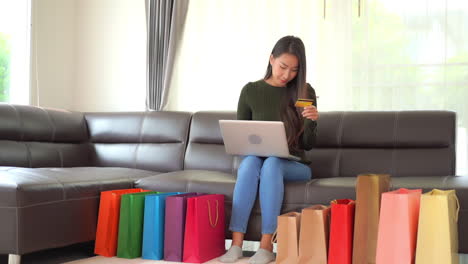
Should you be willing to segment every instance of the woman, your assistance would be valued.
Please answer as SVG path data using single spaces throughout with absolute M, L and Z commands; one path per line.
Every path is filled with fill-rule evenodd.
M 285 125 L 289 149 L 291 154 L 302 158 L 300 162 L 274 157 L 268 157 L 246 156 L 239 165 L 237 181 L 234 189 L 230 229 L 233 233 L 232 246 L 220 259 L 221 262 L 228 263 L 236 262 L 242 255 L 242 246 L 250 214 L 258 191 L 262 217 L 262 233 L 259 250 L 249 259 L 249 263 L 259 264 L 268 263 L 275 260 L 271 238 L 277 227 L 277 217 L 280 213 L 284 190 L 284 181 L 307 181 L 311 179 L 311 172 L 304 154 L 304 150 L 310 150 L 314 144 L 316 135 L 316 121 L 319 116 L 316 106 L 316 97 L 314 89 L 306 82 L 306 61 L 304 44 L 298 37 L 287 36 L 280 39 L 273 48 L 264 79 L 249 83 L 243 88 L 238 102 L 237 119 L 245 120 L 283 121 Z M 295 107 L 295 103 L 298 98 L 313 99 L 314 105 L 301 108 Z

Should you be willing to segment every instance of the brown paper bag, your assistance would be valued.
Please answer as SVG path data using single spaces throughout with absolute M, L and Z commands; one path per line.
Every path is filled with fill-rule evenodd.
M 329 233 L 329 220 L 330 208 L 323 205 L 314 205 L 314 206 L 302 209 L 299 245 L 299 259 L 298 264 L 327 264 L 327 249 Z
M 376 255 L 378 228 L 379 216 L 380 212 L 381 194 L 390 190 L 390 175 L 386 174 L 362 174 L 357 176 L 356 189 L 356 198 L 355 221 L 353 247 L 353 264 L 376 264 Z
M 299 231 L 301 219 L 301 214 L 296 212 L 291 212 L 278 216 L 278 225 L 276 237 L 277 241 L 277 249 L 276 264 L 297 264 L 298 262 L 299 251 L 298 247 L 299 243 Z

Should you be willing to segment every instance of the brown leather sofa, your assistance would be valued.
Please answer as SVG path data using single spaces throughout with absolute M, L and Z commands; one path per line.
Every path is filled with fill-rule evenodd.
M 239 159 L 225 154 L 218 123 L 218 119 L 235 119 L 235 112 L 142 112 L 82 113 L 7 104 L 0 104 L 0 254 L 10 254 L 15 257 L 31 252 L 93 240 L 95 235 L 100 192 L 105 190 L 136 187 L 165 191 L 182 191 L 226 194 L 226 220 L 230 218 L 232 192 Z M 455 146 L 456 114 L 448 111 L 403 111 L 399 112 L 322 112 L 318 125 L 317 146 L 306 154 L 310 157 L 313 179 L 308 182 L 286 184 L 283 212 L 297 210 L 312 204 L 326 204 L 337 198 L 355 198 L 355 175 L 362 173 L 388 173 L 392 175 L 392 188 L 422 188 L 427 191 L 433 188 L 456 189 L 460 202 L 459 230 L 460 252 L 468 254 L 468 177 L 455 177 Z M 246 239 L 258 241 L 260 234 L 260 213 L 258 203 L 253 210 Z

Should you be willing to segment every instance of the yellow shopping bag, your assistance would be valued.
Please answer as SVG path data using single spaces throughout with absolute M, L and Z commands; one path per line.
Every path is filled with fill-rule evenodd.
M 455 190 L 439 190 L 435 189 L 421 196 L 418 230 L 416 253 L 416 264 L 459 264 L 458 247 L 458 228 L 457 226 L 459 207 L 458 201 Z

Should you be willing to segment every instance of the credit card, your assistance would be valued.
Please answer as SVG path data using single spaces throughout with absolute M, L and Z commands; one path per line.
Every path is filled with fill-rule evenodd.
M 313 105 L 313 100 L 311 99 L 306 99 L 298 98 L 298 99 L 295 104 L 296 107 L 305 107 Z

